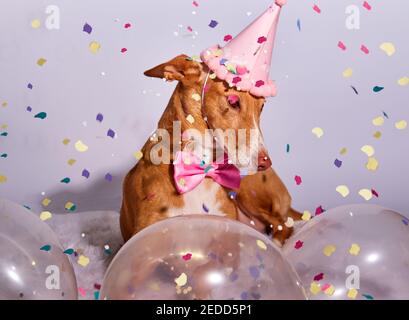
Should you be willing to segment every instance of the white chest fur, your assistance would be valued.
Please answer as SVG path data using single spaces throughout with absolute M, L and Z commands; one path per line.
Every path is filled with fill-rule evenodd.
M 221 210 L 221 204 L 217 200 L 217 196 L 218 192 L 223 188 L 211 179 L 205 179 L 201 184 L 191 191 L 184 194 L 183 197 L 184 202 L 184 206 L 179 208 L 169 208 L 169 217 L 173 217 L 182 215 L 195 214 L 206 214 L 224 216 L 226 215 Z

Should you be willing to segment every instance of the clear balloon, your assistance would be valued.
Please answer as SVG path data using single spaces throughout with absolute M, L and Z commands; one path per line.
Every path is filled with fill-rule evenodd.
M 99 299 L 120 300 L 188 300 L 192 299 L 223 300 L 232 299 L 236 300 L 299 299 L 306 299 L 305 294 L 296 275 L 279 250 L 268 238 L 244 224 L 217 216 L 194 215 L 171 218 L 150 226 L 134 236 L 119 252 L 107 270 Z
M 315 300 L 344 299 L 370 300 L 375 299 L 409 299 L 409 220 L 398 213 L 375 205 L 349 205 L 330 210 L 308 222 L 284 247 L 284 252 L 290 262 L 295 268 L 310 298 Z
M 22 206 L 0 199 L 0 300 L 14 300 L 18 299 L 29 300 L 53 300 L 62 299 L 66 300 L 77 299 L 77 289 L 74 271 L 56 236 L 52 230 L 34 214 Z

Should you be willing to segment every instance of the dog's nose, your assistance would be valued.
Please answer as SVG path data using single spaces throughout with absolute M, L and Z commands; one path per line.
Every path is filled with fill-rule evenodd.
M 259 153 L 258 160 L 258 171 L 264 171 L 271 167 L 272 166 L 272 162 L 270 158 L 267 153 L 268 152 L 263 151 Z

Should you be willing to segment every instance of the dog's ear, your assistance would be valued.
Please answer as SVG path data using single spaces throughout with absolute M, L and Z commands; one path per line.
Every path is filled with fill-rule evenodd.
M 165 63 L 159 65 L 151 69 L 144 72 L 145 76 L 165 79 L 168 81 L 173 81 L 175 80 L 184 82 L 197 80 L 200 76 L 201 72 L 201 64 L 192 60 L 186 55 L 180 55 Z

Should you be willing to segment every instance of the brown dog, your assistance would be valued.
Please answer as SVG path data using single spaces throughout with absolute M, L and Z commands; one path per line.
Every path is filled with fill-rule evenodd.
M 258 159 L 258 173 L 244 177 L 239 190 L 229 190 L 221 186 L 210 178 L 206 178 L 199 186 L 190 192 L 182 195 L 176 191 L 173 175 L 173 165 L 164 163 L 154 165 L 151 160 L 151 152 L 160 141 L 150 138 L 142 149 L 143 157 L 126 177 L 123 186 L 123 200 L 120 221 L 122 234 L 125 241 L 129 240 L 133 235 L 150 225 L 166 218 L 186 214 L 201 214 L 205 205 L 208 214 L 223 215 L 229 218 L 243 221 L 262 231 L 273 231 L 274 239 L 282 244 L 292 234 L 292 229 L 284 225 L 289 217 L 299 221 L 301 215 L 291 208 L 291 198 L 286 188 L 278 176 L 271 168 L 271 162 L 261 138 L 258 142 L 258 153 L 249 155 Z M 204 64 L 196 62 L 182 54 L 170 61 L 145 72 L 147 76 L 165 79 L 169 81 L 177 80 L 179 82 L 159 123 L 157 128 L 167 130 L 173 139 L 173 121 L 180 121 L 182 132 L 193 128 L 203 133 L 209 128 L 226 130 L 233 129 L 259 130 L 259 120 L 266 99 L 256 97 L 247 92 L 242 92 L 228 86 L 225 82 L 209 77 L 209 71 Z M 172 150 L 161 150 L 170 154 L 170 160 L 173 161 Z M 228 193 L 234 191 L 238 194 L 235 199 Z M 207 92 L 202 97 L 203 101 L 197 98 L 201 92 Z M 184 140 L 181 144 L 183 149 L 189 142 Z M 250 138 L 247 134 L 245 142 L 250 143 Z M 169 149 L 175 148 L 173 143 Z M 228 99 L 233 95 L 235 99 Z M 229 154 L 233 151 L 228 149 Z

